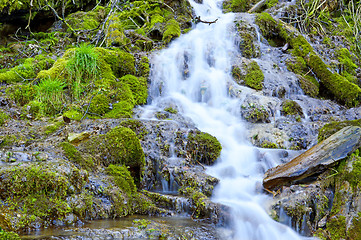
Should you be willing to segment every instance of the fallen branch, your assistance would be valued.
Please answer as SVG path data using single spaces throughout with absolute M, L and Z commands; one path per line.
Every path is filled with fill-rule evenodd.
M 213 21 L 205 21 L 201 20 L 200 16 L 199 16 L 195 18 L 197 24 L 198 23 L 200 22 L 204 23 L 209 24 L 209 25 L 217 22 L 219 20 L 217 19 Z
M 268 0 L 262 0 L 260 1 L 253 6 L 249 11 L 248 9 L 248 13 L 251 13 L 256 12 L 261 8 L 262 8 L 267 1 Z

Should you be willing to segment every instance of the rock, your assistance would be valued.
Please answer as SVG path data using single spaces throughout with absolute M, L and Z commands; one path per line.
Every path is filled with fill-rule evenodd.
M 330 167 L 334 166 L 338 161 L 343 159 L 361 146 L 361 127 L 346 127 L 338 132 L 287 163 L 268 170 L 265 175 L 263 182 L 264 189 L 274 189 L 284 185 L 292 185 L 292 184 L 308 182 L 321 173 Z
M 90 133 L 86 131 L 85 132 L 77 133 L 69 133 L 68 137 L 68 141 L 73 144 L 76 145 L 80 143 L 80 142 L 89 138 L 90 137 Z

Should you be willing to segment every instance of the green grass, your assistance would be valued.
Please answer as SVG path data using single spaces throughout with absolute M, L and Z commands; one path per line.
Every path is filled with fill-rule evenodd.
M 58 79 L 45 78 L 36 86 L 37 92 L 37 101 L 41 102 L 44 114 L 48 114 L 50 115 L 55 114 L 60 111 L 63 105 L 64 95 L 63 90 L 66 85 L 66 83 Z
M 75 99 L 79 99 L 81 94 L 84 90 L 87 83 L 92 80 L 96 78 L 99 74 L 98 57 L 98 53 L 94 50 L 93 46 L 83 43 L 76 48 L 73 56 L 68 62 L 66 67 L 70 76 L 72 80 L 71 89 L 72 87 L 73 96 Z

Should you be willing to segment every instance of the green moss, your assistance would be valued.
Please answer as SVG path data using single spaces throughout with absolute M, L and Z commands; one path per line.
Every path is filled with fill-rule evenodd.
M 301 106 L 296 102 L 291 100 L 284 100 L 281 106 L 282 107 L 281 112 L 282 114 L 287 116 L 288 115 L 298 115 L 302 117 L 304 116 L 302 110 Z
M 318 136 L 318 142 L 320 142 L 325 139 L 329 137 L 333 134 L 345 127 L 350 126 L 357 126 L 361 127 L 361 119 L 356 119 L 358 120 L 349 120 L 345 121 L 328 123 L 321 128 L 319 129 Z
M 312 97 L 316 97 L 319 93 L 319 90 L 318 83 L 313 77 L 309 76 L 303 77 L 304 76 L 299 76 L 298 80 L 299 80 L 300 85 L 302 89 L 305 94 Z M 317 84 L 314 83 L 316 82 Z
M 267 148 L 276 149 L 280 148 L 277 144 L 266 140 L 262 142 L 261 147 L 263 148 Z
M 179 112 L 177 110 L 171 107 L 168 107 L 163 110 L 172 114 L 176 114 Z
M 162 40 L 166 43 L 168 43 L 175 38 L 179 37 L 181 33 L 180 25 L 179 24 L 175 19 L 172 19 L 168 21 L 166 25 Z
M 144 104 L 146 103 L 148 94 L 147 81 L 145 78 L 141 77 L 138 78 L 132 75 L 126 75 L 121 78 L 120 81 L 128 85 L 134 97 L 135 103 L 141 105 L 139 104 Z
M 247 66 L 246 72 L 247 70 L 247 74 L 245 75 L 244 82 L 246 85 L 254 89 L 258 90 L 262 90 L 263 86 L 264 75 L 257 62 L 253 61 Z
M 82 168 L 87 169 L 85 170 L 90 170 L 94 167 L 94 163 L 92 158 L 88 157 L 83 157 L 81 153 L 78 151 L 76 147 L 71 144 L 67 142 L 64 142 L 59 145 L 62 147 L 62 148 L 66 157 L 71 161 L 78 165 Z
M 55 61 L 50 58 L 43 58 L 40 57 L 36 58 L 28 58 L 21 64 L 15 67 L 10 69 L 6 72 L 0 73 L 0 84 L 1 82 L 8 83 L 13 83 L 34 79 L 39 71 L 43 70 L 44 69 L 48 69 L 54 62 Z
M 113 109 L 105 114 L 104 117 L 107 118 L 128 118 L 132 117 L 133 112 L 132 111 L 134 104 L 130 103 L 126 101 L 121 101 L 117 103 L 115 103 L 112 105 Z
M 349 50 L 345 48 L 341 48 L 336 51 L 336 56 L 339 62 L 339 66 L 340 74 L 343 76 L 351 82 L 356 83 L 356 79 L 355 75 L 356 73 L 355 71 L 357 67 L 357 65 L 353 62 L 352 57 Z
M 46 165 L 42 166 L 30 165 L 25 165 L 21 166 L 14 166 L 10 168 L 5 168 L 1 169 L 0 174 L 1 183 L 0 186 L 0 197 L 3 201 L 1 205 L 6 206 L 13 211 L 19 211 L 23 214 L 18 219 L 16 228 L 29 227 L 28 225 L 38 217 L 44 220 L 60 219 L 70 212 L 71 210 L 65 199 L 67 192 L 69 181 L 63 176 L 49 169 Z
M 71 119 L 75 120 L 80 121 L 83 115 L 83 114 L 78 111 L 74 109 L 70 109 L 72 110 L 69 110 L 63 113 L 63 116 L 68 118 Z
M 0 227 L 0 239 L 3 240 L 19 240 L 21 239 L 17 233 L 11 232 L 7 232 L 3 230 Z
M 6 93 L 9 97 L 11 99 L 21 106 L 27 104 L 35 98 L 37 93 L 36 88 L 31 84 L 23 84 L 21 85 L 13 85 L 11 86 L 6 89 Z
M 348 235 L 347 233 L 348 239 L 358 239 L 361 234 L 361 212 L 358 212 L 356 217 L 353 218 L 351 227 L 348 230 Z
M 252 105 L 250 104 L 249 108 L 242 112 L 242 116 L 248 121 L 253 123 L 270 122 L 269 118 L 269 114 L 267 110 L 262 106 L 259 107 L 259 106 Z M 242 108 L 247 108 L 244 106 L 242 106 Z
M 187 144 L 186 146 L 187 152 L 190 156 L 193 162 L 197 162 L 203 163 L 207 165 L 212 165 L 219 156 L 222 149 L 222 147 L 218 140 L 213 136 L 207 133 L 206 133 L 198 131 L 194 132 L 190 132 L 187 139 Z
M 89 109 L 89 113 L 99 115 L 97 116 L 101 116 L 108 112 L 110 109 L 110 100 L 106 94 L 102 93 L 100 93 L 93 97 L 93 98 L 90 103 Z
M 124 193 L 130 196 L 137 190 L 132 177 L 126 166 L 118 166 L 110 164 L 107 168 L 106 170 L 109 175 L 113 176 L 113 180 L 116 185 L 117 186 L 124 191 Z
M 249 6 L 249 1 L 245 0 L 231 0 L 229 1 L 225 1 L 223 4 L 223 9 L 227 12 L 243 12 L 247 11 L 247 10 Z
M 139 182 L 145 163 L 144 153 L 141 147 L 139 140 L 136 135 L 131 129 L 123 127 L 116 127 L 111 130 L 106 134 L 97 136 L 92 138 L 86 142 L 81 144 L 84 151 L 98 158 L 101 164 L 105 166 L 109 166 L 111 164 L 119 164 L 124 165 L 131 168 L 130 170 L 135 178 L 135 180 Z
M 259 48 L 254 44 L 254 40 L 252 35 L 248 32 L 244 30 L 241 30 L 241 33 L 240 33 L 242 41 L 241 41 L 239 46 L 243 56 L 250 59 L 250 58 L 254 58 L 259 56 Z
M 270 8 L 278 4 L 279 0 L 267 0 L 266 3 L 267 8 Z
M 9 117 L 4 111 L 0 110 L 0 127 L 3 126 Z
M 42 108 L 42 103 L 34 100 L 35 101 L 30 101 L 29 104 L 28 104 L 23 107 L 24 111 L 27 114 L 25 115 L 30 114 L 32 118 L 36 118 L 40 116 L 41 116 Z
M 333 216 L 333 217 L 329 219 L 326 226 L 329 233 L 330 239 L 333 240 L 346 239 L 346 220 L 345 216 Z
M 61 121 L 57 121 L 53 123 L 46 126 L 45 125 L 44 132 L 47 136 L 48 135 L 53 133 L 59 129 L 60 127 L 64 126 L 64 123 Z
M 135 63 L 135 59 L 133 55 L 129 53 L 119 50 L 107 50 L 103 48 L 96 48 L 96 50 L 104 60 L 111 68 L 115 76 L 119 78 L 128 74 L 134 75 L 136 74 Z
M 146 128 L 142 122 L 138 120 L 133 119 L 129 119 L 129 120 L 122 121 L 120 125 L 124 127 L 130 128 L 132 130 L 136 133 L 137 137 L 141 140 L 143 140 L 146 134 L 147 136 L 148 132 L 146 129 Z
M 307 59 L 308 64 L 312 69 L 322 83 L 338 101 L 350 107 L 354 106 L 359 104 L 361 99 L 361 89 L 356 85 L 348 81 L 343 77 L 337 73 L 333 73 L 328 69 L 327 65 L 323 62 L 321 58 L 315 54 L 311 53 Z
M 193 211 L 194 211 L 192 216 L 199 218 L 205 217 L 206 208 L 206 204 L 205 200 L 209 199 L 202 193 L 191 187 L 184 187 L 180 189 L 179 188 L 179 192 L 184 195 L 190 198 L 192 202 L 193 207 L 192 205 Z
M 0 136 L 0 147 L 11 146 L 16 144 L 18 140 L 18 137 L 15 135 L 3 135 L 5 136 Z
M 149 78 L 150 68 L 149 63 L 149 59 L 145 56 L 143 56 L 139 62 L 138 64 L 137 71 L 138 69 L 137 73 L 138 71 L 138 76 L 144 77 L 148 79 Z

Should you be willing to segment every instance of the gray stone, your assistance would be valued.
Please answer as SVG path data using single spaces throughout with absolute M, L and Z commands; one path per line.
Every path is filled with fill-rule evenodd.
M 309 182 L 315 179 L 318 175 L 334 165 L 339 161 L 343 159 L 353 152 L 361 146 L 361 127 L 346 127 L 320 143 L 295 158 L 289 162 L 270 169 L 266 173 L 264 177 L 263 184 L 264 188 L 271 189 L 279 188 L 281 186 Z

